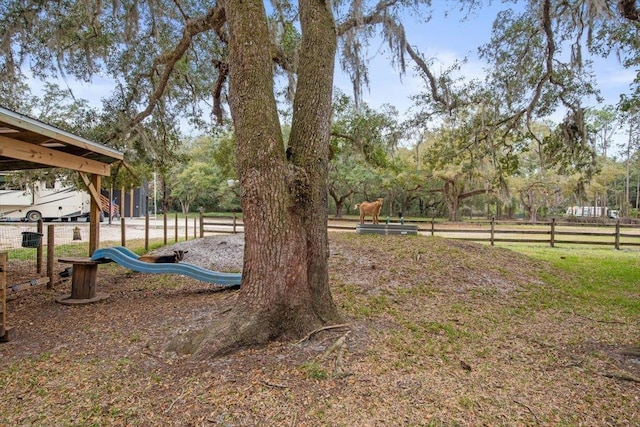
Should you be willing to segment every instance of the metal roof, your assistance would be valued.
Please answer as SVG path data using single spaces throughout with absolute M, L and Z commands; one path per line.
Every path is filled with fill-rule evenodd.
M 18 113 L 0 106 L 0 171 L 9 171 L 40 168 L 60 167 L 102 175 L 108 175 L 111 163 L 123 160 L 123 153 L 110 147 L 91 141 L 27 116 Z

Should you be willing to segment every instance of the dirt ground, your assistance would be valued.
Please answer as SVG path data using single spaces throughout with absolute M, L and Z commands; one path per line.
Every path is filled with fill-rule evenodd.
M 640 425 L 640 357 L 638 353 L 640 318 L 594 308 L 584 312 L 584 305 L 568 296 L 540 279 L 564 274 L 509 250 L 438 238 L 397 236 L 362 236 L 351 233 L 331 233 L 330 271 L 333 296 L 344 316 L 344 322 L 295 342 L 274 342 L 265 347 L 247 349 L 202 363 L 163 350 L 171 338 L 187 330 L 207 326 L 232 306 L 238 291 L 218 288 L 184 277 L 173 275 L 144 275 L 111 264 L 99 266 L 99 290 L 110 295 L 107 300 L 90 305 L 68 306 L 55 303 L 55 296 L 69 292 L 69 279 L 49 291 L 38 286 L 11 296 L 8 302 L 9 323 L 15 330 L 14 340 L 0 345 L 2 401 L 0 426 L 387 426 Z M 203 250 L 202 240 L 192 240 L 195 250 Z M 218 250 L 216 238 L 208 238 Z

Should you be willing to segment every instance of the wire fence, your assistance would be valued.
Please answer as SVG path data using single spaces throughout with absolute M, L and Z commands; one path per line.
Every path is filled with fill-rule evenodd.
M 10 259 L 28 260 L 31 259 L 35 260 L 39 242 L 38 237 L 40 237 L 43 247 L 49 246 L 47 228 L 36 223 L 10 223 L 4 224 L 0 223 L 0 251 L 8 251 Z M 59 250 L 61 255 L 70 255 L 63 252 L 68 249 L 68 244 L 86 246 L 86 253 L 88 253 L 88 240 L 89 232 L 88 223 L 57 223 L 53 228 L 54 232 L 53 237 L 56 247 L 56 254 Z
M 58 258 L 87 257 L 89 253 L 90 224 L 86 222 L 26 223 L 18 223 L 0 222 L 0 252 L 6 252 L 8 256 L 7 267 L 7 285 L 10 291 L 19 291 L 32 286 L 46 284 L 49 288 L 62 279 L 58 274 L 69 266 L 58 262 Z M 148 217 L 108 222 L 101 223 L 99 228 L 100 246 L 105 247 L 123 245 L 135 250 L 142 249 L 146 252 L 153 248 L 197 237 L 198 218 L 171 218 L 164 215 L 154 218 Z
M 50 243 L 55 245 L 55 257 L 86 255 L 90 249 L 88 239 L 89 223 L 59 223 L 52 226 L 45 226 L 41 223 L 12 223 L 0 224 L 0 251 L 8 253 L 7 267 L 7 285 L 10 291 L 18 291 L 32 286 L 45 284 L 52 286 L 50 277 L 52 272 L 47 276 L 47 269 L 58 269 L 52 254 L 49 254 Z

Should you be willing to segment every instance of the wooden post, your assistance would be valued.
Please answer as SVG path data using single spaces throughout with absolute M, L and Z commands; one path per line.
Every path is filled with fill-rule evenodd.
M 618 219 L 616 220 L 615 231 L 615 249 L 618 250 L 620 249 L 620 220 Z
M 185 216 L 185 240 L 188 240 L 188 216 Z
M 165 211 L 163 214 L 163 236 L 164 240 L 163 241 L 165 246 L 167 245 L 168 239 L 167 220 L 167 214 Z
M 133 186 L 130 190 L 130 207 L 129 211 L 130 215 L 130 218 L 133 218 L 134 214 L 133 215 L 134 209 L 134 191 Z
M 126 247 L 126 221 L 124 216 L 121 216 L 120 220 L 121 232 L 121 245 L 124 247 Z
M 551 224 L 550 237 L 550 245 L 552 248 L 555 247 L 555 218 L 552 218 Z
M 108 224 L 111 225 L 112 223 L 112 219 L 114 211 L 113 202 L 113 187 L 111 184 L 109 187 L 109 197 L 108 204 L 109 208 L 108 219 Z
M 46 271 L 49 281 L 47 285 L 47 289 L 53 289 L 54 281 L 54 266 L 55 244 L 55 226 L 51 224 L 47 226 L 47 271 Z
M 236 231 L 237 221 L 237 216 L 235 212 L 233 215 L 233 232 L 234 234 L 238 231 Z
M 433 217 L 431 221 L 431 236 L 434 236 L 435 218 Z
M 194 239 L 197 238 L 197 218 L 194 218 L 193 224 L 194 223 L 193 235 Z
M 494 246 L 494 242 L 495 224 L 495 217 L 493 217 L 491 218 L 490 237 L 490 242 L 491 246 Z
M 43 246 L 42 242 L 43 240 L 42 237 L 36 251 L 36 255 L 37 267 L 36 265 L 37 274 L 40 275 L 42 274 L 43 254 Z M 43 222 L 41 218 L 37 223 L 37 232 L 42 235 L 43 233 Z
M 149 248 L 149 215 L 147 212 L 145 215 L 145 252 L 147 252 Z
M 204 217 L 203 212 L 200 212 L 199 215 L 199 222 L 200 234 L 200 238 L 203 238 L 204 236 Z
M 124 187 L 121 187 L 120 194 L 120 208 L 119 210 L 120 214 L 120 218 L 123 218 L 125 215 L 126 214 L 125 209 L 125 191 Z
M 175 236 L 174 241 L 177 242 L 178 242 L 178 214 L 176 211 L 175 218 L 175 225 L 174 232 Z
M 5 342 L 9 340 L 7 329 L 6 317 L 6 296 L 7 278 L 6 272 L 8 261 L 8 252 L 0 252 L 0 341 Z
M 99 246 L 99 240 L 100 218 L 101 207 L 99 204 L 100 200 L 93 197 L 91 198 L 90 215 L 89 219 L 90 221 L 89 255 L 90 257 Z M 101 175 L 94 174 L 91 178 L 91 184 L 94 190 L 99 193 L 101 186 Z

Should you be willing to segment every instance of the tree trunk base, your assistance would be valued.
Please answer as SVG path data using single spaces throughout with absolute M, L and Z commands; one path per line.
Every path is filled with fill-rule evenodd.
M 292 329 L 290 325 L 283 326 L 282 318 L 274 319 L 273 312 L 253 314 L 248 316 L 248 311 L 237 307 L 227 312 L 220 318 L 204 329 L 194 330 L 173 337 L 165 349 L 166 351 L 184 355 L 192 355 L 195 359 L 204 360 L 228 354 L 239 349 L 252 346 L 263 345 L 275 339 L 298 339 L 307 333 L 321 326 L 321 322 L 308 319 L 304 322 L 297 322 L 297 327 Z M 301 325 L 305 325 L 304 329 Z

